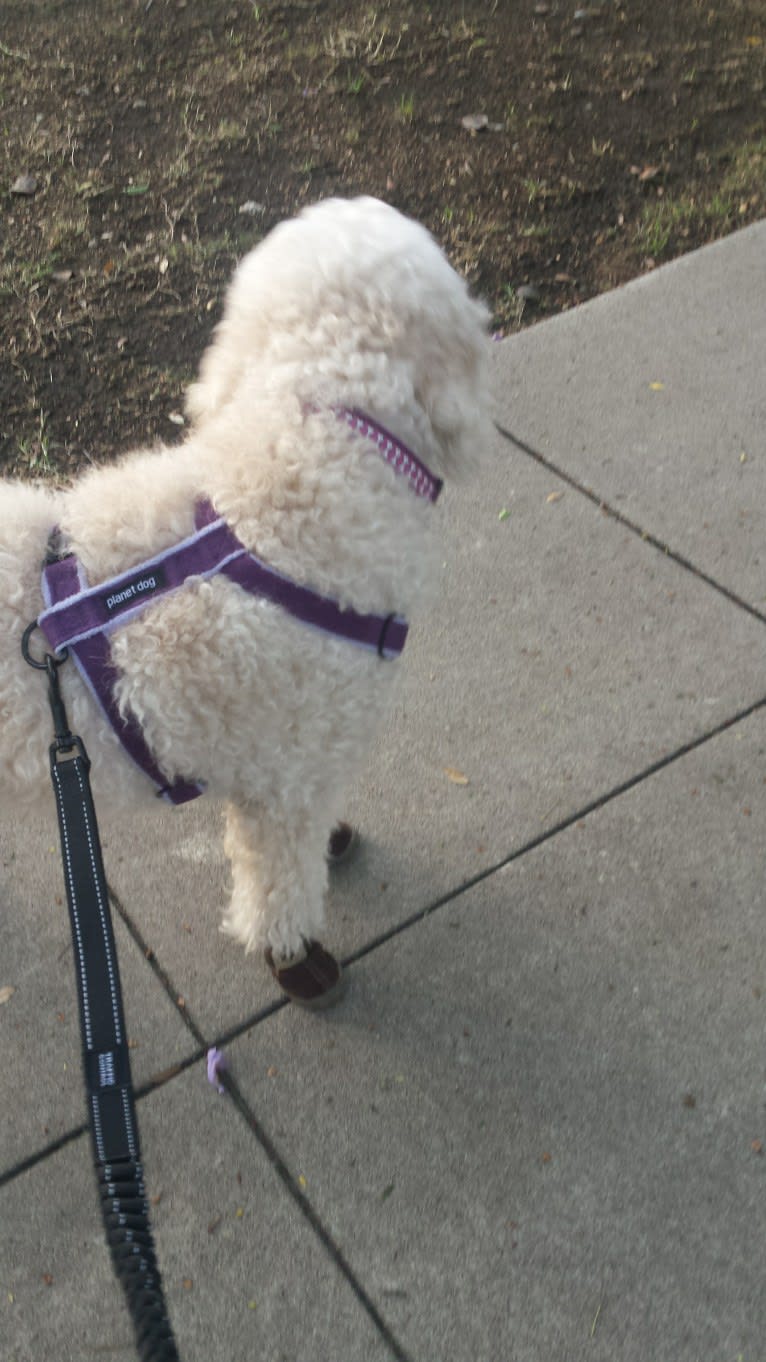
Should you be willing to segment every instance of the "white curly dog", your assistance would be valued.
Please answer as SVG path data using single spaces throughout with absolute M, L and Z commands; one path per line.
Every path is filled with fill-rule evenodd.
M 223 316 L 187 398 L 191 429 L 183 445 L 134 452 L 113 465 L 93 469 L 62 491 L 8 481 L 0 483 L 0 792 L 13 806 L 50 797 L 47 752 L 51 729 L 46 693 L 21 658 L 23 628 L 44 611 L 40 570 L 53 527 L 78 568 L 80 589 L 120 602 L 105 631 L 113 704 L 136 729 L 165 781 L 201 782 L 210 797 L 225 801 L 225 848 L 232 865 L 232 890 L 223 928 L 250 950 L 261 949 L 285 993 L 312 1004 L 338 992 L 340 967 L 319 944 L 324 925 L 328 836 L 340 817 L 345 793 L 385 709 L 402 641 L 379 649 L 347 637 L 241 585 L 226 572 L 197 570 L 175 589 L 148 591 L 140 609 L 123 609 L 142 586 L 136 575 L 200 533 L 197 507 L 202 503 L 240 546 L 310 602 L 328 599 L 343 618 L 367 617 L 400 629 L 423 598 L 433 554 L 436 481 L 472 464 L 486 437 L 485 369 L 487 316 L 426 231 L 378 200 L 326 200 L 276 228 L 240 265 L 229 288 Z M 156 787 L 125 753 L 112 724 L 73 665 L 59 669 L 72 730 L 82 736 L 92 763 L 95 797 L 128 806 L 156 795 Z M 348 828 L 340 824 L 336 852 L 348 841 Z

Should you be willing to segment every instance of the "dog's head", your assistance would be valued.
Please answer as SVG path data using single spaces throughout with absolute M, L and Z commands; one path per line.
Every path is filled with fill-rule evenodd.
M 486 437 L 485 367 L 488 311 L 473 298 L 427 230 L 372 197 L 352 200 L 329 199 L 305 210 L 295 219 L 281 224 L 242 261 L 229 288 L 223 317 L 187 397 L 187 411 L 198 425 L 233 401 L 247 400 L 248 390 L 285 385 L 306 404 L 328 401 L 360 406 L 380 415 L 397 405 L 417 408 L 428 447 L 420 451 L 440 474 L 451 474 L 476 453 Z

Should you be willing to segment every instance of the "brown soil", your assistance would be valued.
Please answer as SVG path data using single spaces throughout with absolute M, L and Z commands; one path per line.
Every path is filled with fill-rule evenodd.
M 62 477 L 89 460 L 109 459 L 131 443 L 177 435 L 183 394 L 220 309 L 221 292 L 237 258 L 278 220 L 309 201 L 333 193 L 373 192 L 426 223 L 495 311 L 495 327 L 505 333 L 565 308 L 757 218 L 766 212 L 766 138 L 763 127 L 766 62 L 766 10 L 759 0 L 521 0 L 323 2 L 262 0 L 5 0 L 0 45 L 2 235 L 0 239 L 0 467 L 25 476 Z M 37 181 L 31 195 L 11 192 L 22 174 Z M 462 125 L 468 115 L 484 116 L 480 131 Z

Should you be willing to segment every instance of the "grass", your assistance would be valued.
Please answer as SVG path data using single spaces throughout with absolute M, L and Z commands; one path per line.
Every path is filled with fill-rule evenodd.
M 33 436 L 18 441 L 17 447 L 27 475 L 36 477 L 51 478 L 56 474 L 56 467 L 52 456 L 50 435 L 47 429 L 48 414 L 40 407 L 38 419 L 38 429 Z
M 749 55 L 744 26 L 715 49 L 678 12 L 670 34 L 656 30 L 648 53 L 626 29 L 622 45 L 605 50 L 598 85 L 589 52 L 601 48 L 606 13 L 586 24 L 575 64 L 571 39 L 538 50 L 531 84 L 525 63 L 510 86 L 497 34 L 505 29 L 502 3 L 413 6 L 409 0 L 360 0 L 352 5 L 272 4 L 210 5 L 203 16 L 139 0 L 137 25 L 114 0 L 108 0 L 90 52 L 91 15 L 78 0 L 51 48 L 26 17 L 0 41 L 0 186 L 10 228 L 0 242 L 0 291 L 10 395 L 0 432 L 0 451 L 39 470 L 53 462 L 63 469 L 84 438 L 68 407 L 67 383 L 81 383 L 78 356 L 88 344 L 105 392 L 126 384 L 125 411 L 108 431 L 151 428 L 150 381 L 128 367 L 165 329 L 179 346 L 201 346 L 207 309 L 217 308 L 225 275 L 276 215 L 287 215 L 310 195 L 367 190 L 390 197 L 438 233 L 455 264 L 494 305 L 504 328 L 529 319 L 506 280 L 577 270 L 578 299 L 646 268 L 646 256 L 659 262 L 763 215 L 766 210 L 766 133 L 753 112 L 763 85 L 762 46 Z M 666 122 L 650 116 L 646 150 L 635 141 L 638 82 L 652 68 L 672 101 Z M 586 87 L 600 92 L 583 121 L 566 160 L 557 159 L 569 135 L 567 102 L 585 95 Z M 486 111 L 492 129 L 470 143 L 459 126 L 462 115 Z M 36 175 L 39 191 L 28 201 L 9 197 L 8 189 L 22 169 Z M 633 161 L 662 167 L 649 183 L 627 177 Z M 8 13 L 51 10 L 50 0 L 13 0 Z M 237 211 L 251 197 L 267 204 L 262 218 Z M 83 394 L 87 420 L 94 421 L 96 383 Z M 136 329 L 118 368 L 113 359 L 130 325 Z M 567 306 L 570 292 L 550 288 L 552 306 Z M 173 320 L 187 309 L 195 326 Z M 63 401 L 54 403 L 49 394 L 60 384 Z M 721 6 L 711 30 L 722 34 Z
M 35 258 L 18 260 L 14 255 L 9 240 L 7 248 L 0 253 L 0 296 L 15 293 L 18 297 L 27 294 L 49 279 L 54 270 L 65 266 L 81 252 L 83 243 L 88 237 L 88 222 L 87 211 L 72 217 L 66 213 L 52 215 L 51 219 L 43 224 L 40 236 L 39 250 Z
M 544 200 L 548 193 L 548 189 L 544 181 L 534 178 L 527 178 L 523 180 L 523 186 L 526 192 L 527 198 L 527 202 L 530 206 L 542 199 Z
M 721 172 L 713 178 L 714 187 L 708 192 L 704 183 L 696 193 L 675 197 L 668 195 L 646 205 L 636 233 L 636 244 L 646 254 L 655 259 L 661 259 L 678 240 L 702 229 L 711 239 L 733 228 L 748 209 L 766 200 L 766 137 L 744 143 L 720 156 Z
M 409 123 L 413 120 L 415 105 L 414 96 L 410 94 L 406 95 L 402 94 L 396 108 L 396 116 L 400 121 Z
M 381 22 L 376 12 L 370 12 L 363 17 L 357 27 L 341 27 L 328 33 L 324 40 L 324 50 L 332 60 L 362 62 L 368 67 L 387 63 L 397 53 L 405 32 L 393 33 L 385 22 Z
M 550 226 L 546 224 L 540 223 L 530 224 L 528 223 L 521 226 L 518 231 L 518 235 L 523 239 L 536 240 L 543 240 L 551 236 L 552 230 Z

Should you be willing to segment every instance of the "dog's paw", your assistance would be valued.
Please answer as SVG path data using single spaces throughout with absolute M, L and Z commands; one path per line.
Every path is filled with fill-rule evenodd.
M 301 951 L 289 957 L 276 957 L 270 948 L 266 949 L 265 956 L 268 967 L 283 993 L 292 1001 L 303 1007 L 317 1009 L 329 1008 L 339 1001 L 345 991 L 346 978 L 338 961 L 316 941 L 309 941 L 304 943 Z
M 326 851 L 326 860 L 329 865 L 336 865 L 346 860 L 358 844 L 359 838 L 355 829 L 346 822 L 339 822 L 331 831 Z

